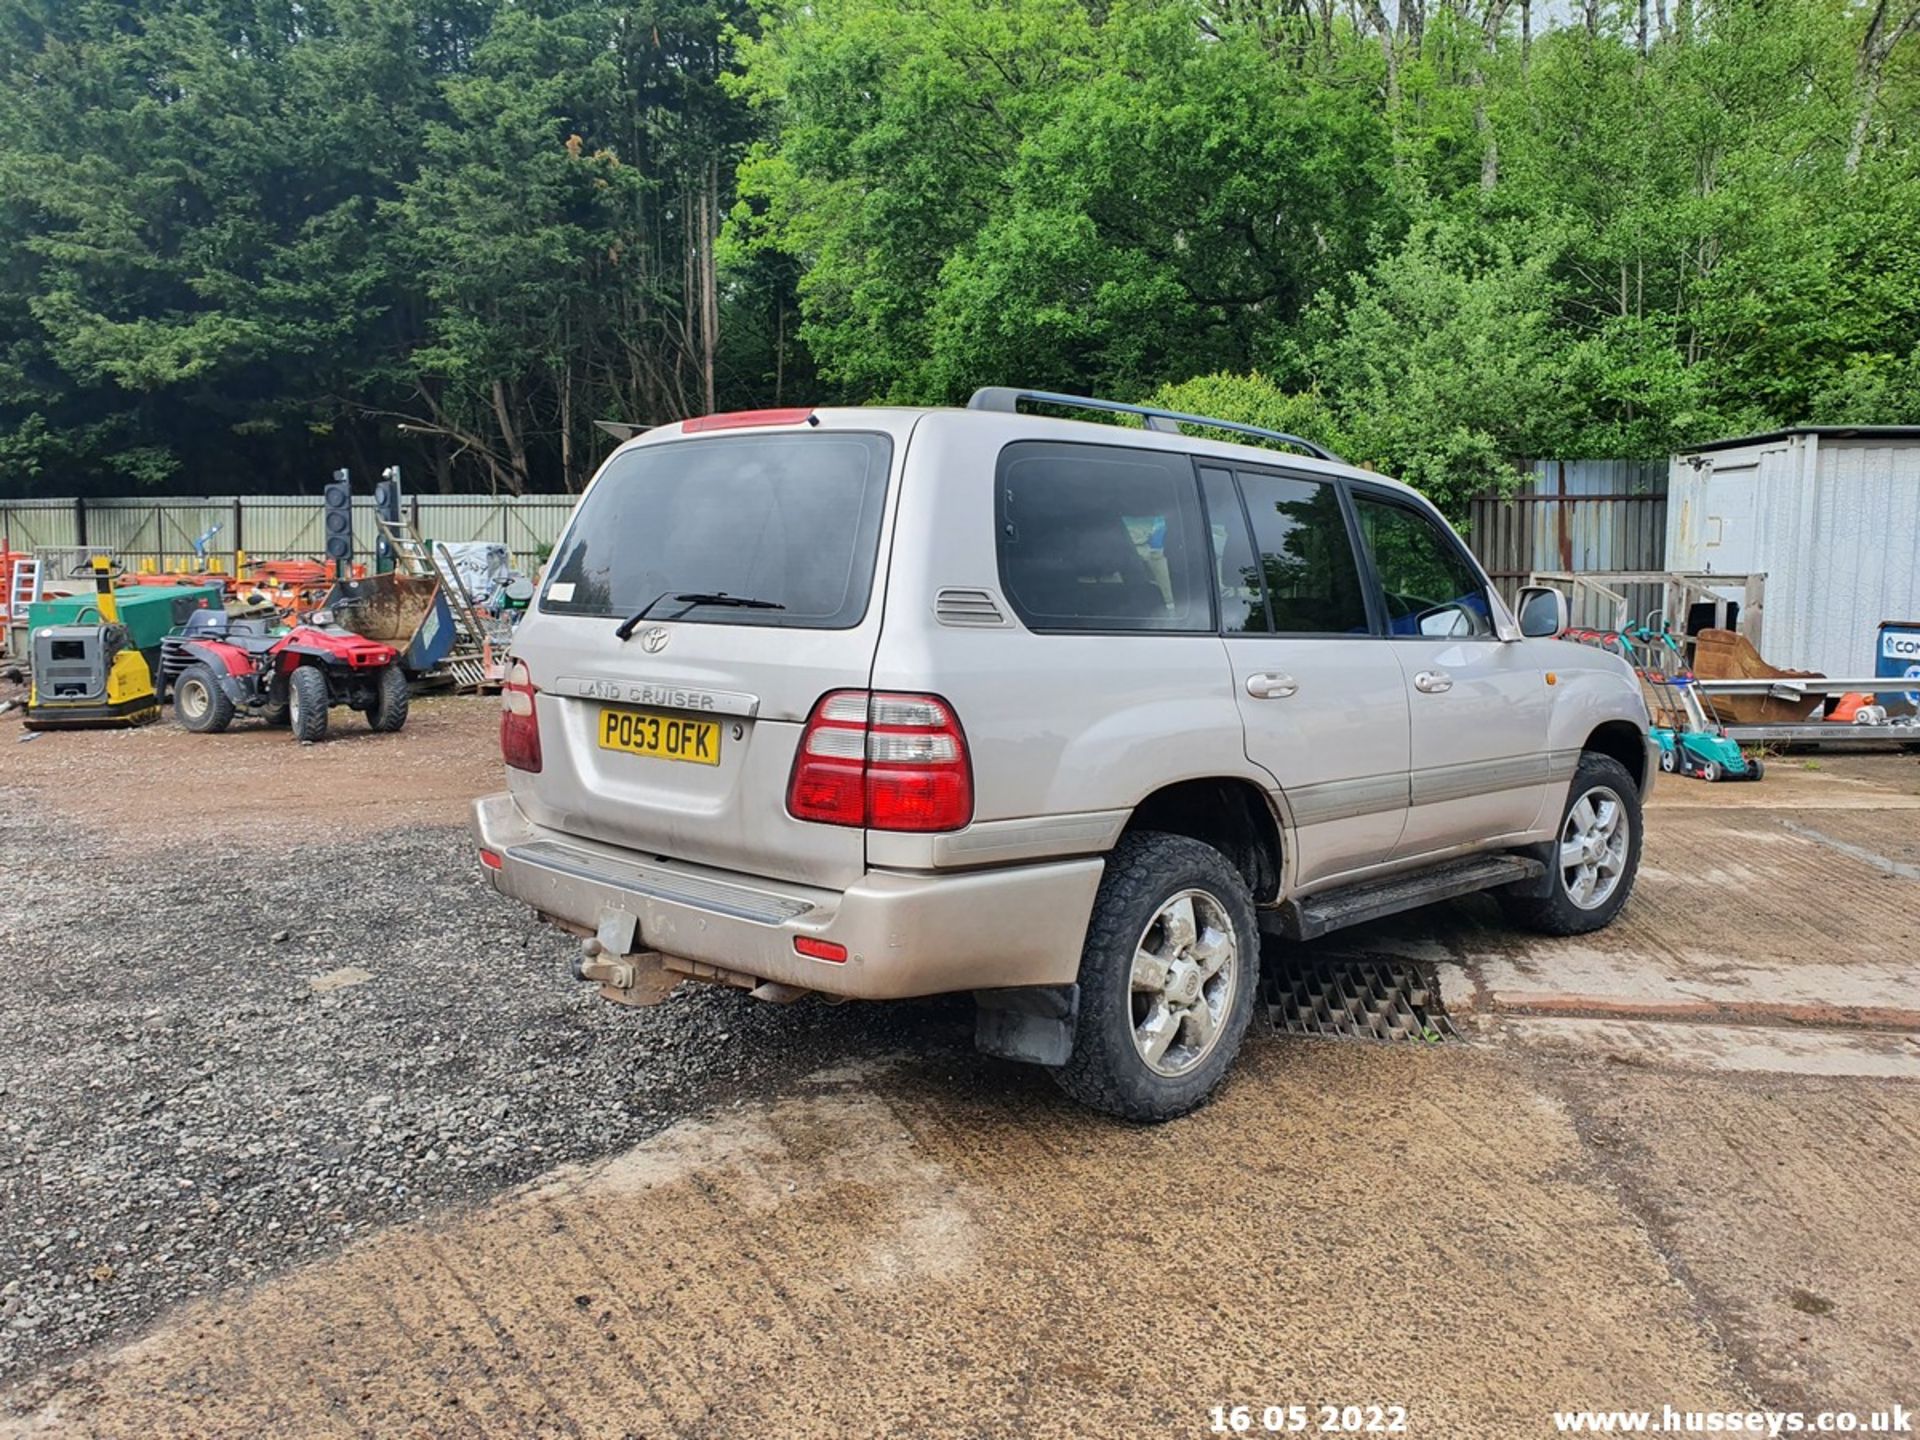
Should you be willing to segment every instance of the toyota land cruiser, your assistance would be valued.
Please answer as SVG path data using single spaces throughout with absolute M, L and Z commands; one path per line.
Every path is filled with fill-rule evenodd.
M 1606 926 L 1630 895 L 1641 846 L 1641 801 L 1651 781 L 1647 713 L 1632 671 L 1618 656 L 1562 640 L 1567 603 L 1555 590 L 1525 590 L 1512 612 L 1440 515 L 1418 494 L 1291 435 L 1088 398 L 988 388 L 963 409 L 791 409 L 712 415 L 658 428 L 617 448 L 582 497 L 513 646 L 500 730 L 509 788 L 474 807 L 479 856 L 494 886 L 583 938 L 575 970 L 613 1000 L 651 1004 L 684 978 L 739 985 L 766 999 L 974 994 L 982 1049 L 1046 1065 L 1078 1100 L 1134 1120 L 1165 1120 L 1204 1101 L 1233 1059 L 1255 1006 L 1262 935 L 1285 942 L 1473 890 L 1495 891 L 1513 922 L 1561 936 Z M 1138 429 L 1031 413 L 1034 407 L 1124 413 Z

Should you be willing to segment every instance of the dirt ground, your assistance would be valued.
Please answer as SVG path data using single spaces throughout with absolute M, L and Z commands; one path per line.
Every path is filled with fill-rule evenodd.
M 1316 957 L 1415 957 L 1437 967 L 1462 1043 L 1395 1046 L 1257 1035 L 1215 1104 L 1156 1130 L 1115 1125 L 1069 1106 L 1040 1073 L 973 1055 L 957 1006 L 768 1008 L 727 993 L 685 990 L 654 1012 L 613 1010 L 564 977 L 566 944 L 498 903 L 466 865 L 464 801 L 497 783 L 491 702 L 424 700 L 405 732 L 296 747 L 281 732 L 54 736 L 22 745 L 0 720 L 0 985 L 0 1435 L 1111 1436 L 1211 1434 L 1218 1404 L 1289 1405 L 1405 1405 L 1413 1436 L 1541 1436 L 1560 1407 L 1868 1409 L 1920 1402 L 1912 1196 L 1920 1192 L 1919 762 L 1910 757 L 1783 758 L 1750 787 L 1662 780 L 1636 899 L 1612 930 L 1574 943 L 1517 936 L 1479 899 L 1330 938 Z M 324 921 L 284 920 L 304 884 L 325 886 Z
M 0 721 L 0 786 L 25 788 L 35 800 L 137 844 L 252 832 L 282 842 L 400 828 L 461 823 L 472 797 L 498 787 L 497 701 L 416 696 L 403 732 L 377 735 L 351 712 L 335 709 L 326 743 L 295 745 L 286 730 L 243 719 L 217 739 L 185 732 L 167 720 L 133 730 L 41 733 L 30 741 L 16 714 Z

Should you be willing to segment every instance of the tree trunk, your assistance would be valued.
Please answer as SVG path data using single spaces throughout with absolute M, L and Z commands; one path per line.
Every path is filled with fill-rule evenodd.
M 704 401 L 707 412 L 712 414 L 716 405 L 715 378 L 715 361 L 718 339 L 719 317 L 714 247 L 717 225 L 719 176 L 717 156 L 709 161 L 701 198 L 700 255 L 701 277 L 702 348 L 701 353 Z
M 1486 60 L 1495 55 L 1509 0 L 1489 0 L 1483 23 L 1483 47 L 1481 56 L 1476 58 L 1469 81 L 1475 93 L 1474 125 L 1482 140 L 1483 154 L 1480 185 L 1483 191 L 1491 191 L 1497 187 L 1499 172 L 1499 156 L 1498 143 L 1486 111 Z
M 491 397 L 495 418 L 506 446 L 511 469 L 507 477 L 509 491 L 516 495 L 525 493 L 529 472 L 526 453 L 513 419 L 505 381 L 496 379 L 492 386 Z
M 694 195 L 689 191 L 683 193 L 682 215 L 683 223 L 683 271 L 681 305 L 681 321 L 682 341 L 674 360 L 675 386 L 680 389 L 680 367 L 684 358 L 697 357 L 699 350 L 700 312 L 699 308 L 700 280 L 698 272 L 698 224 L 696 217 L 698 203 Z
M 1364 0 L 1364 10 L 1367 21 L 1377 36 L 1381 49 L 1385 68 L 1386 106 L 1390 129 L 1397 143 L 1399 136 L 1399 106 L 1400 94 L 1397 47 L 1394 26 L 1386 17 L 1380 0 Z M 1401 13 L 1404 21 L 1406 11 L 1403 5 Z M 1399 159 L 1396 143 L 1396 164 Z
M 1856 173 L 1863 160 L 1882 86 L 1885 64 L 1892 51 L 1903 38 L 1920 26 L 1920 0 L 1909 0 L 1904 16 L 1896 23 L 1890 23 L 1889 11 L 1892 0 L 1878 0 L 1872 9 L 1857 61 L 1856 78 L 1860 99 L 1845 162 L 1845 171 L 1850 176 Z
M 571 363 L 563 363 L 559 386 L 561 470 L 563 488 L 571 493 L 576 490 L 573 468 L 573 406 L 572 402 L 573 370 Z
M 776 296 L 774 403 L 776 407 L 784 405 L 785 326 L 786 310 L 783 296 Z

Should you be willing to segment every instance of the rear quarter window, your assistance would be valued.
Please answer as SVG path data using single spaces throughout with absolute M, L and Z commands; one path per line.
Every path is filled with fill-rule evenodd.
M 688 623 L 743 624 L 821 629 L 851 628 L 863 619 L 871 592 L 892 447 L 886 436 L 842 431 L 696 438 L 640 447 L 616 456 L 585 497 L 552 560 L 540 607 L 558 614 L 624 618 L 652 604 L 650 616 Z M 755 608 L 692 604 L 674 597 L 718 594 L 769 603 Z
M 1142 632 L 1210 632 L 1214 628 L 1204 540 L 1193 467 L 1186 457 L 1118 447 L 1035 441 L 1007 445 L 998 461 L 996 496 L 997 547 L 1002 588 L 1022 621 L 1035 630 Z

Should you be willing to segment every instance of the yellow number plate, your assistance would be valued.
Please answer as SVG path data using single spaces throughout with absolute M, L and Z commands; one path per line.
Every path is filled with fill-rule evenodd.
M 599 724 L 599 747 L 649 757 L 718 766 L 720 757 L 720 725 L 716 722 L 690 719 L 656 712 L 602 707 Z

